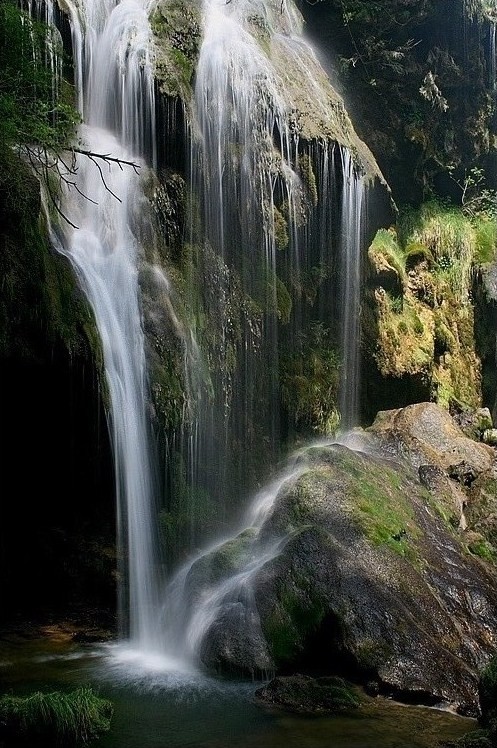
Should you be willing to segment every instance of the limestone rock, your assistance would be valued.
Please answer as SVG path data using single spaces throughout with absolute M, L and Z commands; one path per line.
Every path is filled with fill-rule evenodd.
M 368 430 L 378 438 L 383 448 L 394 455 L 406 457 L 412 465 L 418 467 L 422 464 L 430 463 L 447 470 L 453 465 L 464 462 L 473 470 L 475 477 L 491 469 L 495 462 L 495 451 L 487 445 L 476 442 L 466 436 L 456 424 L 448 411 L 434 403 L 427 402 L 410 405 L 401 409 L 380 412 Z

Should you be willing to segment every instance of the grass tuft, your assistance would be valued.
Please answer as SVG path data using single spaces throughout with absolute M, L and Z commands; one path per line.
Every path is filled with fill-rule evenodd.
M 57 746 L 61 748 L 85 745 L 104 732 L 108 731 L 113 713 L 113 706 L 111 702 L 96 695 L 91 687 L 83 687 L 70 692 L 57 691 L 49 693 L 35 692 L 28 696 L 3 695 L 0 699 L 0 734 L 6 739 L 6 745 Z

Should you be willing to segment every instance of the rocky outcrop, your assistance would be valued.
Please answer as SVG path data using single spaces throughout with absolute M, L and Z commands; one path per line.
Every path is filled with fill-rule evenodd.
M 338 443 L 310 448 L 298 459 L 299 473 L 283 485 L 266 520 L 254 537 L 251 558 L 262 555 L 280 538 L 281 550 L 249 571 L 247 566 L 243 595 L 226 598 L 220 606 L 218 622 L 235 605 L 238 629 L 231 625 L 229 646 L 218 647 L 217 622 L 205 634 L 204 644 L 219 670 L 233 668 L 228 652 L 244 650 L 241 671 L 257 672 L 261 637 L 247 636 L 243 626 L 253 600 L 274 668 L 279 671 L 314 667 L 325 673 L 345 674 L 363 683 L 375 681 L 380 692 L 426 704 L 449 703 L 463 712 L 476 714 L 478 673 L 494 653 L 497 639 L 497 591 L 494 568 L 485 559 L 469 552 L 463 527 L 450 519 L 457 515 L 453 497 L 466 497 L 465 488 L 448 476 L 452 465 L 467 461 L 480 479 L 492 469 L 495 451 L 464 436 L 446 411 L 429 402 L 380 416 L 369 431 L 356 434 L 354 448 Z M 247 579 L 252 597 L 247 595 Z M 257 643 L 251 652 L 251 639 Z
M 388 452 L 404 457 L 418 471 L 421 482 L 434 494 L 441 510 L 452 524 L 467 532 L 462 536 L 473 553 L 490 559 L 497 558 L 497 537 L 495 533 L 497 498 L 497 451 L 489 445 L 475 440 L 482 437 L 490 417 L 488 409 L 467 410 L 452 417 L 448 412 L 433 403 L 419 403 L 400 409 L 379 413 L 373 424 L 367 430 Z M 464 433 L 459 424 L 475 437 L 471 439 Z

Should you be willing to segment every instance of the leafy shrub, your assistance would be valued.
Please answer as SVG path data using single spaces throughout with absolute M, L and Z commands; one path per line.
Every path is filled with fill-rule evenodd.
M 487 666 L 483 671 L 480 676 L 478 687 L 481 712 L 481 721 L 482 725 L 487 726 L 497 721 L 497 655 Z

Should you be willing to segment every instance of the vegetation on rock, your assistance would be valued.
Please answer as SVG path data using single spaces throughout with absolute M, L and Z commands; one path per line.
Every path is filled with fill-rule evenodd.
M 371 289 L 370 302 L 375 310 L 376 327 L 366 332 L 372 355 L 383 378 L 419 375 L 425 380 L 431 399 L 448 407 L 451 402 L 458 402 L 477 407 L 482 400 L 481 362 L 475 349 L 474 310 L 471 302 L 475 275 L 483 260 L 494 259 L 497 248 L 495 243 L 496 219 L 482 213 L 468 218 L 461 209 L 435 202 L 422 204 L 419 210 L 407 209 L 400 213 L 396 227 L 388 230 L 382 229 L 376 234 L 369 250 Z

